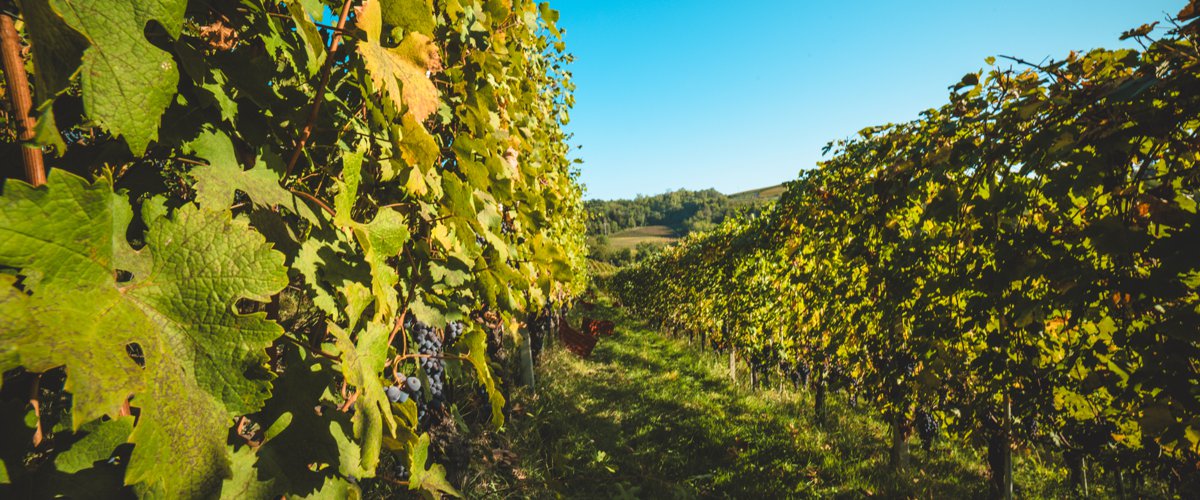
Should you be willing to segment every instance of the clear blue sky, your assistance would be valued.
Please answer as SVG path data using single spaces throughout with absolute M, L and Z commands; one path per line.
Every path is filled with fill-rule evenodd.
M 789 181 L 821 159 L 820 149 L 831 140 L 846 137 L 867 126 L 915 119 L 920 111 L 945 103 L 949 87 L 968 72 L 983 68 L 986 56 L 1004 54 L 1035 61 L 1065 56 L 1070 50 L 1125 46 L 1117 40 L 1122 31 L 1179 12 L 1186 0 L 960 0 L 956 1 L 766 0 L 751 2 L 704 0 L 550 0 L 560 12 L 568 49 L 578 58 L 571 68 L 578 88 L 569 131 L 573 133 L 588 198 L 612 199 L 682 188 L 699 189 L 713 187 L 727 194 Z

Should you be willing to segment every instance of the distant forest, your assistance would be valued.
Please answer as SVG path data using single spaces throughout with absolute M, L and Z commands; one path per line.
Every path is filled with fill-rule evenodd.
M 609 235 L 631 228 L 660 225 L 668 227 L 680 236 L 699 231 L 711 229 L 739 210 L 748 208 L 755 209 L 765 201 L 754 197 L 732 196 L 723 194 L 714 189 L 693 191 L 682 189 L 651 196 L 639 196 L 634 199 L 612 200 L 590 200 L 585 202 L 585 208 L 588 214 L 587 228 L 589 236 Z
M 783 186 L 771 187 L 726 196 L 714 189 L 692 191 L 683 189 L 652 196 L 639 196 L 634 199 L 612 200 L 591 200 L 584 203 L 588 218 L 587 223 L 589 255 L 592 260 L 615 266 L 624 266 L 641 260 L 655 253 L 665 245 L 694 232 L 700 232 L 715 228 L 728 218 L 742 212 L 756 212 L 777 197 Z

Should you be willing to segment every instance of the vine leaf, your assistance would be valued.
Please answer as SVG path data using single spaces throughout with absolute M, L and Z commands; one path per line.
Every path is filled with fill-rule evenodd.
M 398 148 L 404 161 L 408 164 L 422 171 L 432 170 L 440 152 L 440 148 L 431 134 L 426 130 L 424 126 L 410 115 L 405 115 L 402 119 L 402 137 Z
M 287 2 L 288 12 L 296 26 L 296 30 L 304 42 L 308 76 L 316 75 L 323 63 L 326 56 L 325 45 L 317 28 L 302 2 L 294 0 Z
M 93 467 L 95 462 L 107 459 L 112 455 L 114 448 L 125 442 L 134 425 L 134 419 L 131 415 L 105 421 L 93 421 L 83 427 L 88 433 L 55 458 L 54 463 L 56 469 L 61 472 L 72 474 Z
M 404 216 L 392 208 L 378 209 L 372 221 L 365 224 L 355 221 L 351 215 L 358 197 L 358 190 L 362 180 L 363 151 L 344 155 L 342 178 L 337 184 L 340 191 L 334 196 L 335 224 L 347 230 L 353 235 L 362 251 L 371 273 L 371 290 L 376 299 L 375 320 L 380 321 L 394 316 L 398 306 L 398 298 L 395 286 L 399 281 L 397 270 L 387 263 L 387 259 L 398 255 L 411 235 Z
M 337 317 L 342 313 L 338 305 L 337 293 L 354 284 L 369 282 L 371 270 L 358 259 L 350 258 L 353 253 L 352 243 L 347 240 L 309 238 L 302 243 L 293 263 L 293 268 L 300 272 L 313 295 L 313 304 L 332 317 Z
M 446 472 L 444 467 L 440 464 L 428 465 L 428 451 L 430 444 L 430 435 L 423 434 L 417 439 L 417 443 L 412 453 L 410 466 L 411 474 L 409 479 L 410 489 L 415 490 L 421 489 L 434 494 L 446 494 L 456 497 L 461 497 L 460 493 L 455 490 L 445 477 Z
M 491 406 L 491 416 L 492 424 L 498 428 L 503 426 L 504 420 L 503 410 L 505 399 L 497 386 L 487 358 L 486 335 L 482 330 L 475 328 L 465 334 L 461 342 L 467 346 L 469 352 L 465 357 L 474 368 L 477 380 L 484 386 L 487 392 Z
M 157 140 L 160 118 L 174 98 L 179 78 L 178 68 L 171 55 L 152 44 L 145 36 L 147 25 L 153 21 L 163 28 L 172 39 L 178 37 L 181 32 L 186 0 L 52 0 L 51 5 L 67 25 L 83 36 L 91 45 L 82 55 L 81 78 L 84 105 L 87 115 L 112 133 L 123 137 L 134 154 L 141 155 L 152 140 Z
M 360 443 L 359 466 L 364 477 L 372 477 L 379 458 L 385 426 L 389 435 L 395 437 L 396 423 L 379 377 L 384 369 L 387 358 L 390 329 L 381 323 L 367 323 L 366 328 L 359 332 L 357 343 L 351 340 L 347 332 L 334 324 L 329 324 L 329 329 L 341 354 L 341 369 L 347 383 L 357 388 L 359 396 L 355 402 L 356 410 L 352 419 L 354 432 Z
M 436 25 L 436 20 L 433 15 L 433 9 L 432 0 L 392 0 L 386 2 L 382 9 L 383 24 L 400 28 L 407 32 L 418 32 L 432 37 Z
M 52 108 L 53 100 L 69 86 L 72 75 L 77 71 L 88 43 L 83 37 L 66 25 L 46 0 L 23 0 L 18 2 L 32 49 L 31 54 L 35 71 L 34 75 L 36 106 L 38 113 L 36 141 L 40 144 L 51 145 L 60 153 L 65 150 L 66 146 L 55 124 Z
M 382 42 L 383 14 L 378 0 L 367 0 L 358 10 L 358 25 L 366 34 L 366 39 L 357 45 L 357 50 L 363 59 L 375 89 L 380 90 L 400 109 L 403 104 L 417 121 L 423 121 L 438 109 L 438 90 L 427 75 L 440 72 L 442 67 L 438 48 L 429 37 L 419 32 L 408 32 L 398 47 L 383 47 Z
M 260 313 L 244 315 L 235 312 L 238 300 L 266 301 L 287 284 L 283 255 L 274 251 L 243 219 L 232 219 L 228 211 L 213 212 L 186 205 L 167 218 L 165 210 L 149 201 L 143 209 L 147 227 L 144 248 L 134 251 L 125 239 L 133 209 L 106 181 L 90 184 L 78 176 L 54 169 L 45 188 L 36 189 L 20 181 L 7 181 L 0 204 L 0 266 L 18 269 L 23 278 L 20 289 L 12 275 L 0 281 L 0 371 L 20 366 L 38 372 L 65 365 L 68 375 L 66 389 L 73 394 L 73 428 L 105 415 L 114 415 L 130 394 L 141 413 L 129 439 L 135 445 L 125 478 L 141 495 L 173 497 L 210 496 L 230 472 L 225 439 L 232 417 L 259 410 L 271 390 L 265 350 L 283 329 Z
M 332 485 L 327 480 L 345 480 L 337 476 L 338 467 L 328 467 L 318 471 L 310 470 L 310 464 L 341 464 L 344 430 L 351 426 L 350 416 L 332 409 L 334 403 L 328 390 L 337 372 L 330 361 L 310 355 L 302 349 L 288 348 L 282 357 L 287 373 L 276 381 L 272 396 L 261 412 L 250 417 L 265 428 L 262 444 L 255 449 L 249 446 L 232 452 L 232 477 L 224 482 L 221 494 L 227 498 L 277 498 L 281 495 L 302 496 L 312 493 L 319 498 L 348 498 L 344 496 L 319 497 L 322 487 Z M 351 449 L 358 449 L 354 442 L 346 442 Z
M 36 486 L 46 497 L 64 498 L 113 498 L 130 496 L 122 480 L 124 469 L 119 460 L 110 460 L 119 446 L 125 443 L 134 425 L 134 416 L 125 416 L 109 420 L 95 420 L 81 427 L 82 438 L 73 442 L 53 460 L 53 468 L 46 467 L 40 468 Z
M 269 208 L 282 207 L 312 222 L 319 224 L 320 218 L 310 207 L 280 185 L 278 175 L 260 160 L 253 168 L 244 171 L 238 163 L 232 141 L 225 134 L 208 130 L 184 147 L 209 163 L 190 170 L 190 175 L 195 179 L 196 201 L 202 207 L 214 210 L 228 209 L 235 199 L 235 192 L 240 191 L 246 194 L 256 206 Z

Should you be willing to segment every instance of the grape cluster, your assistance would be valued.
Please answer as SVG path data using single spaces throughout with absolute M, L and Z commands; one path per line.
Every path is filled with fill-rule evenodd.
M 433 327 L 414 319 L 408 326 L 408 330 L 417 343 L 418 353 L 424 356 L 419 359 L 419 364 L 428 382 L 428 390 L 430 398 L 426 406 L 424 398 L 417 398 L 418 408 L 418 421 L 424 421 L 427 408 L 440 409 L 445 403 L 444 384 L 445 365 L 441 357 L 443 350 L 443 342 Z M 407 385 L 412 385 L 412 381 L 417 383 L 414 392 L 420 389 L 420 379 L 409 377 Z
M 531 353 L 534 363 L 537 363 L 544 346 L 545 337 L 552 333 L 553 323 L 552 309 L 548 305 L 544 310 L 537 314 L 530 317 L 527 322 L 530 334 L 530 341 Z
M 386 387 L 385 391 L 387 398 L 394 403 L 404 403 L 410 398 L 409 394 L 396 385 Z
M 938 433 L 939 427 L 939 423 L 932 413 L 925 409 L 921 409 L 916 412 L 914 420 L 914 425 L 918 433 L 924 444 L 925 449 L 928 450 L 931 446 Z
M 390 402 L 403 404 L 411 398 L 419 403 L 421 400 L 420 396 L 421 382 L 419 378 L 415 377 L 406 377 L 402 374 L 399 374 L 398 378 L 404 381 L 398 385 L 395 385 L 385 388 L 385 393 Z
M 463 333 L 465 329 L 465 324 L 460 321 L 454 321 L 449 323 L 445 329 L 445 336 L 444 343 L 446 348 L 452 347 L 457 340 Z
M 811 369 L 809 365 L 802 361 L 797 361 L 794 365 L 784 362 L 784 371 L 794 387 L 807 387 L 809 383 L 811 373 Z
M 1022 420 L 1022 427 L 1027 437 L 1031 439 L 1037 436 L 1040 430 L 1040 425 L 1036 416 L 1029 416 Z

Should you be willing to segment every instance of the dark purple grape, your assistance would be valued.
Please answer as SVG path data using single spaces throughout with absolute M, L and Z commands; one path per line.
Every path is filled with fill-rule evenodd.
M 918 434 L 924 443 L 927 450 L 938 434 L 939 424 L 936 418 L 928 411 L 924 409 L 919 409 L 916 414 L 913 422 Z

